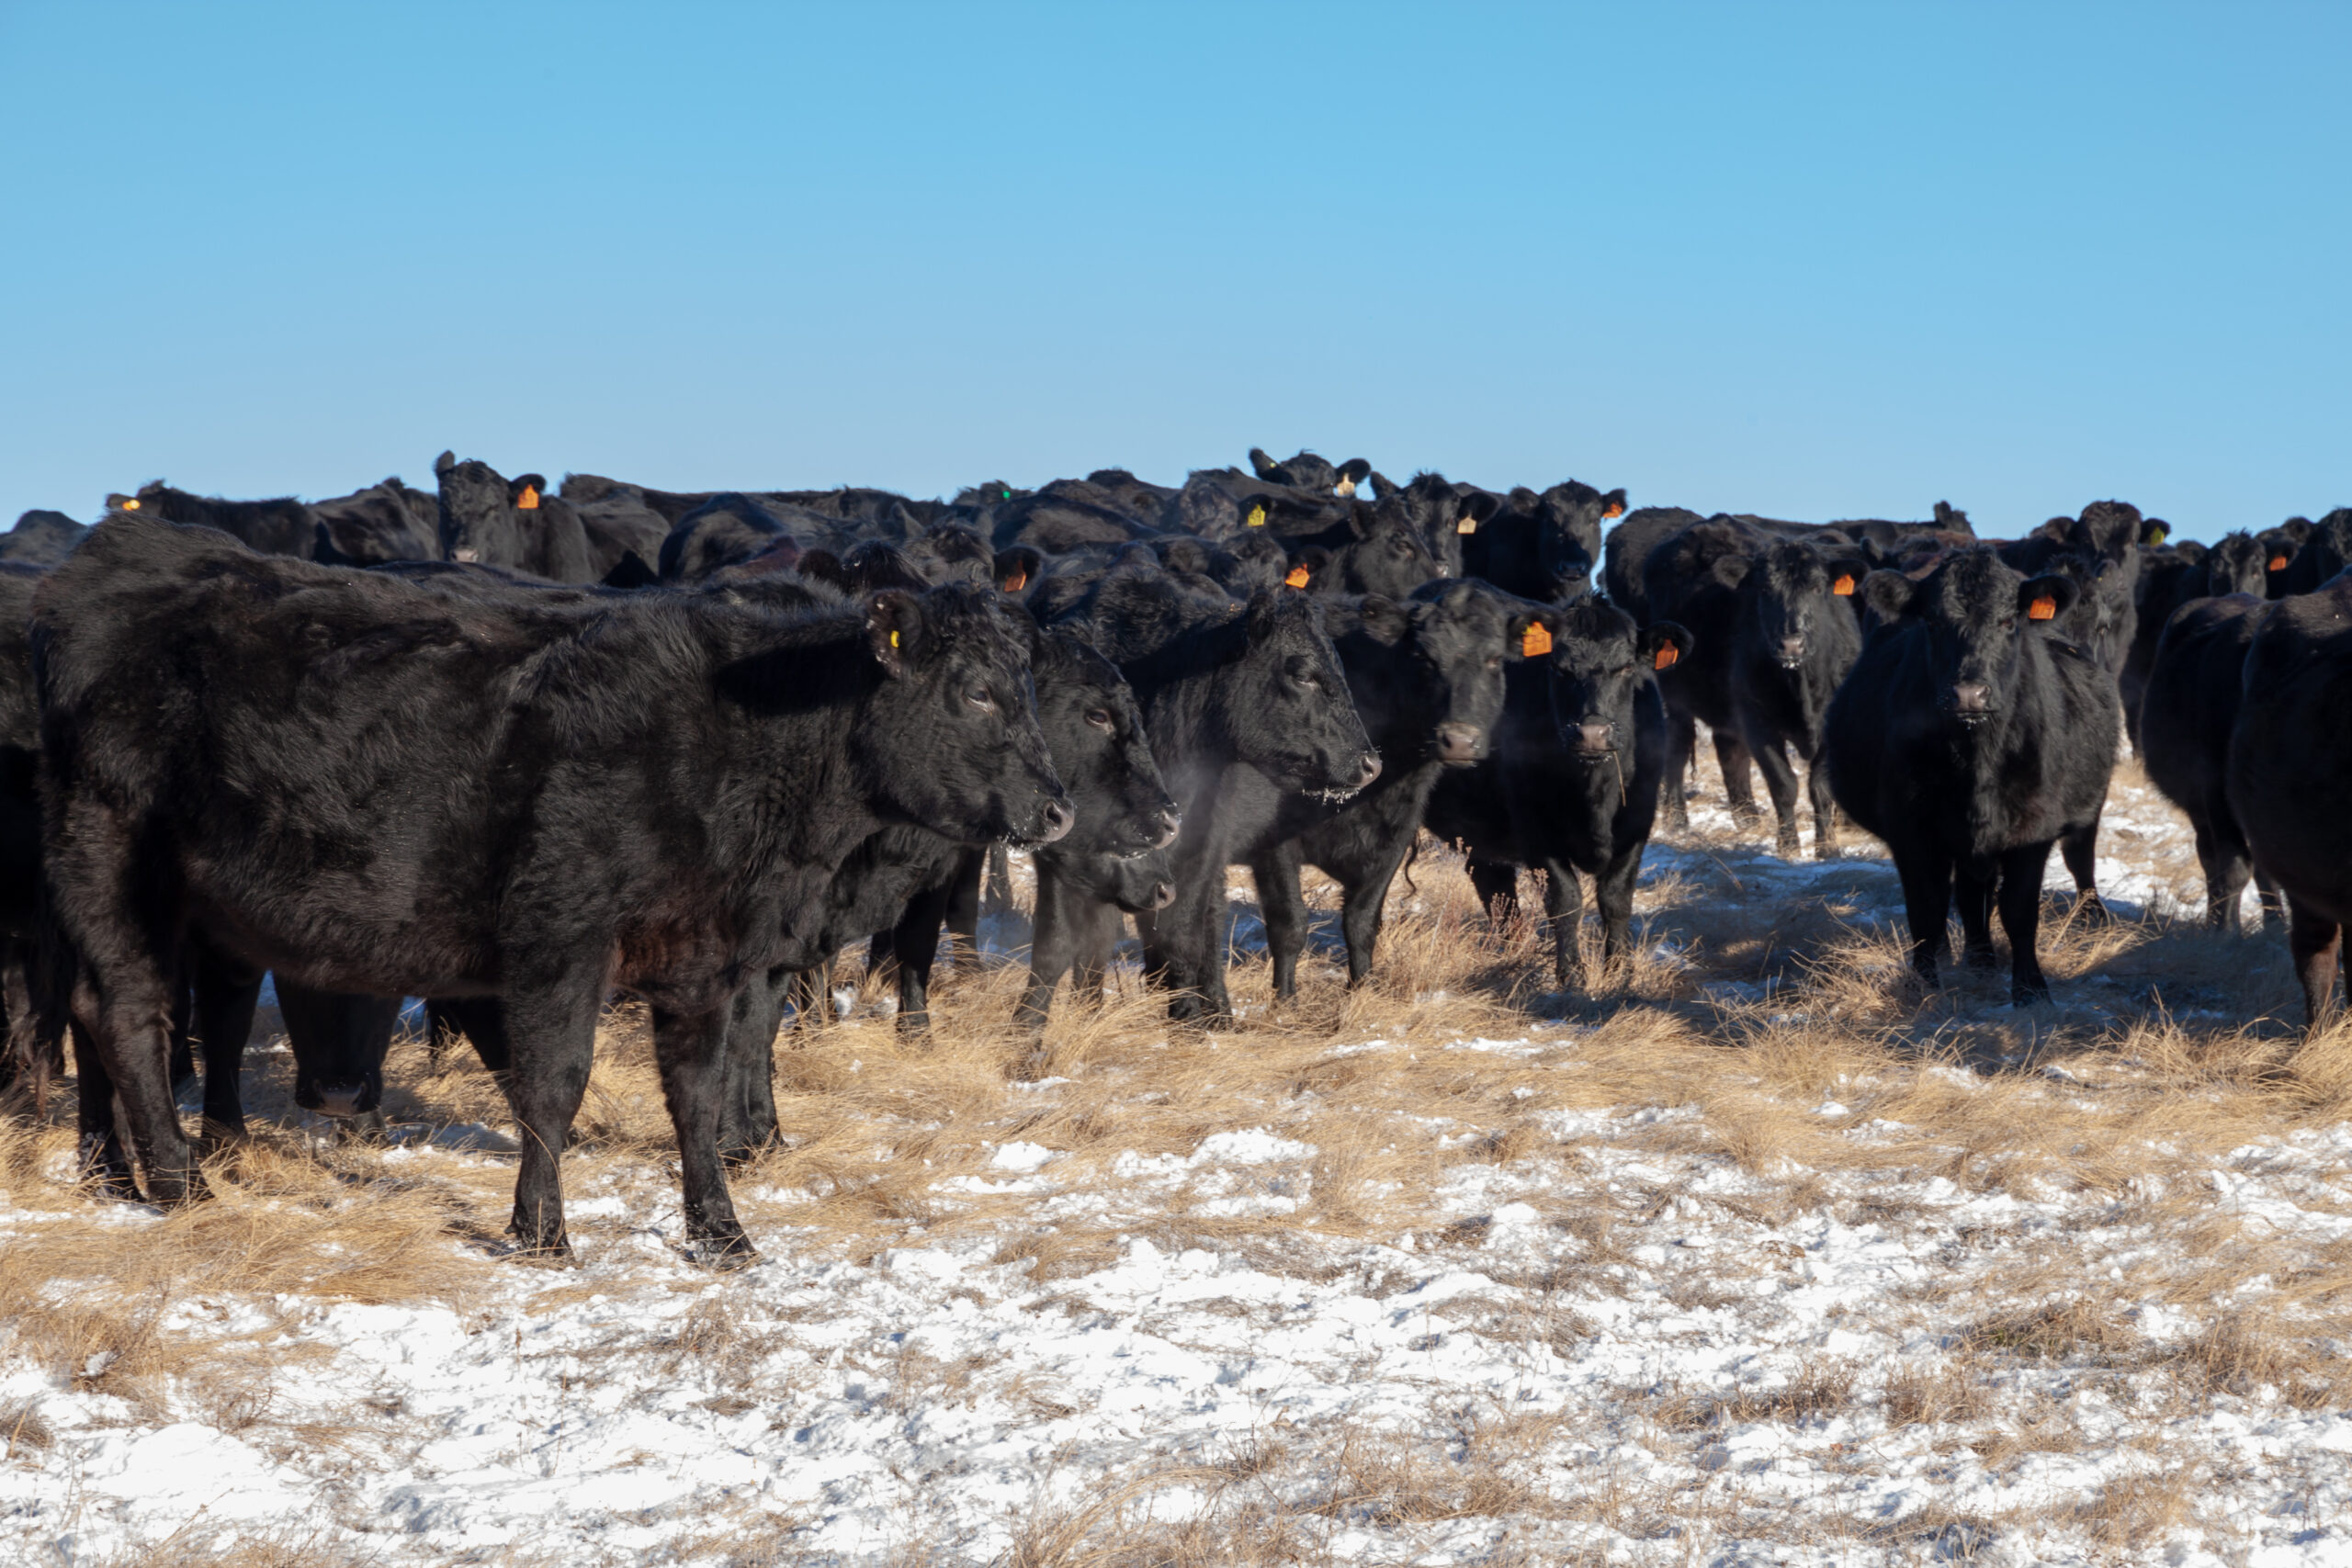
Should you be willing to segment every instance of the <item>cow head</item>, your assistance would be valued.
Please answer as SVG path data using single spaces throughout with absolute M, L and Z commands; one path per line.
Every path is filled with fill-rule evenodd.
M 897 588 L 868 592 L 860 600 L 867 651 L 885 677 L 848 737 L 871 792 L 902 819 L 967 843 L 999 839 L 1030 844 L 1050 843 L 1069 832 L 1074 819 L 1070 801 L 1051 763 L 1036 716 L 1031 666 L 1034 622 L 991 590 L 956 583 L 919 594 Z
M 514 568 L 524 564 L 523 513 L 537 512 L 547 490 L 544 477 L 529 473 L 509 480 L 480 460 L 458 460 L 447 451 L 435 463 L 438 485 L 440 544 L 445 560 Z
M 1624 514 L 1627 493 L 1621 488 L 1604 493 L 1581 481 L 1568 480 L 1549 489 L 1536 498 L 1538 562 L 1555 602 L 1566 603 L 1588 595 L 1600 554 L 1605 523 Z
M 1235 753 L 1285 790 L 1340 797 L 1363 789 L 1377 778 L 1382 766 L 1357 713 L 1317 595 L 1262 592 L 1253 594 L 1242 616 L 1246 649 L 1233 679 L 1228 722 Z
M 1039 721 L 1056 773 L 1069 794 L 1077 820 L 1070 833 L 1046 852 L 1058 864 L 1090 857 L 1133 858 L 1173 842 L 1182 818 L 1162 781 L 1133 694 L 1116 668 L 1070 629 L 1054 629 L 1039 635 L 1033 664 Z
M 2082 597 L 2075 579 L 2060 571 L 2030 578 L 2004 565 L 1990 548 L 1976 547 L 1951 555 L 1917 584 L 1893 571 L 1873 573 L 1864 587 L 1871 609 L 1883 620 L 1914 626 L 1923 640 L 1937 709 L 1969 729 L 1984 725 L 2014 707 L 2027 639 L 2049 637 Z
M 1807 543 L 1784 541 L 1770 546 L 1745 570 L 1732 573 L 1741 596 L 1739 636 L 1749 640 L 1747 645 L 1786 670 L 1801 668 L 1817 639 L 1853 625 L 1852 597 L 1869 572 L 1866 559 L 1851 550 L 1826 556 Z M 1715 569 L 1720 580 L 1741 557 L 1720 558 Z
M 1374 593 L 1401 599 L 1432 579 L 1447 575 L 1421 535 L 1408 519 L 1394 512 L 1354 502 L 1348 520 L 1352 539 L 1331 554 L 1327 567 L 1317 567 L 1311 572 L 1317 589 L 1351 593 Z
M 2241 593 L 2262 597 L 2267 581 L 2267 560 L 2261 543 L 2246 531 L 2237 530 L 2224 536 L 2207 549 L 2203 565 L 2206 593 L 2215 596 Z
M 1645 690 L 1654 685 L 1657 672 L 1679 663 L 1693 647 L 1692 635 L 1676 622 L 1661 622 L 1642 629 L 1623 611 L 1589 599 L 1558 609 L 1545 665 L 1552 716 L 1567 754 L 1586 762 L 1600 761 L 1634 748 L 1637 734 L 1637 705 Z
M 1390 710 L 1377 727 L 1385 736 L 1403 734 L 1415 751 L 1451 767 L 1467 767 L 1486 759 L 1505 700 L 1507 665 L 1550 652 L 1560 614 L 1468 579 L 1427 583 L 1403 606 L 1404 621 L 1392 639 L 1400 656 L 1385 674 L 1395 690 L 1357 695 Z

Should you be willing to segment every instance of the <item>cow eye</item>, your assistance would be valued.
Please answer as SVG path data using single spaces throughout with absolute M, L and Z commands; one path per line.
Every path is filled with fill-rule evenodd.
M 997 705 L 993 694 L 984 686 L 978 686 L 967 691 L 966 699 L 970 705 L 983 712 L 994 712 Z
M 1085 716 L 1086 722 L 1107 732 L 1114 728 L 1113 716 L 1108 709 L 1096 708 L 1089 711 Z

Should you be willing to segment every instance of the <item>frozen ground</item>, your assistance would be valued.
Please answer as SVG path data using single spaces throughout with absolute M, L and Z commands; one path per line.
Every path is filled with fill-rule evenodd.
M 658 1157 L 573 1161 L 577 1268 L 525 1267 L 459 1225 L 429 1243 L 450 1256 L 448 1283 L 377 1301 L 211 1289 L 156 1303 L 156 1340 L 222 1360 L 117 1386 L 104 1348 L 70 1365 L 28 1330 L 0 1360 L 0 1556 L 29 1564 L 248 1556 L 271 1562 L 999 1562 L 2352 1563 L 2352 1423 L 2329 1304 L 2352 1278 L 2352 1129 L 2323 1116 L 2238 1143 L 2152 1113 L 2110 1145 L 2041 1137 L 2037 1162 L 2005 1165 L 2004 1118 L 2041 1114 L 2113 1132 L 2105 1107 L 2147 1092 L 2140 1061 L 2090 1044 L 2144 987 L 2093 970 L 2067 1020 L 2084 1050 L 1986 1074 L 1941 1061 L 1784 1073 L 1737 1099 L 1690 1070 L 1683 1089 L 1643 1089 L 1611 1028 L 1540 1005 L 1515 1031 L 1326 1039 L 1289 1085 L 1199 1077 L 1202 1047 L 1148 1041 L 1110 1065 L 899 1121 L 916 1132 L 978 1127 L 954 1148 L 894 1133 L 871 1155 L 914 1195 L 849 1239 L 829 1207 L 851 1181 L 763 1167 L 740 1184 L 765 1260 L 719 1278 L 679 1259 L 674 1177 Z M 1690 840 L 1653 849 L 1644 908 L 1670 973 L 1679 900 L 1834 900 L 1863 935 L 1894 917 L 1892 872 L 1871 857 L 1785 865 L 1702 811 Z M 2121 914 L 2198 901 L 2184 826 L 2149 790 L 2119 780 L 2100 877 Z M 474 1191 L 489 1221 L 512 1161 L 486 1125 L 410 1126 L 400 1147 L 334 1156 L 344 1185 Z M 0 1230 L 19 1272 L 64 1234 L 118 1233 L 125 1248 L 180 1219 L 57 1196 L 68 1156 L 55 1139 L 17 1170 Z M 1122 1144 L 1090 1095 L 1179 1111 L 1191 1085 L 1209 1106 L 1183 1133 Z M 1776 979 L 1701 977 L 1702 997 L 1786 1034 Z M 824 1058 L 840 1083 L 888 1067 L 848 1028 Z M 61 1275 L 39 1288 L 60 1309 L 108 1281 Z M 1678 1058 L 1755 1088 L 1733 1053 Z M 302 1202 L 260 1186 L 240 1201 L 259 1215 Z M 2010 1026 L 1990 991 L 1955 1010 Z M 1434 1085 L 1417 1111 L 1379 1086 Z M 1153 1082 L 1153 1050 L 1194 1076 Z

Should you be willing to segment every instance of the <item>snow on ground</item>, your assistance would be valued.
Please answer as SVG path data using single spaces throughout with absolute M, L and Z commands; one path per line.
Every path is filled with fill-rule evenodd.
M 1545 1145 L 1513 1158 L 1441 1167 L 1431 1224 L 1371 1240 L 1301 1229 L 1283 1245 L 1160 1246 L 1165 1219 L 1266 1225 L 1309 1201 L 1322 1153 L 1278 1119 L 1212 1132 L 1187 1154 L 1125 1152 L 1106 1179 L 1011 1124 L 977 1172 L 940 1183 L 938 1204 L 1019 1198 L 1027 1217 L 1108 1234 L 1108 1249 L 1053 1276 L 983 1231 L 885 1247 L 865 1260 L 798 1243 L 791 1190 L 747 1193 L 766 1257 L 741 1274 L 715 1277 L 678 1259 L 673 1179 L 650 1164 L 575 1187 L 576 1269 L 485 1263 L 464 1303 L 187 1300 L 170 1304 L 169 1331 L 252 1337 L 276 1370 L 262 1416 L 207 1419 L 108 1393 L 103 1369 L 1 1362 L 0 1552 L 23 1563 L 140 1560 L 142 1543 L 229 1541 L 270 1529 L 324 1562 L 495 1562 L 1054 1561 L 1055 1528 L 1118 1513 L 1136 1531 L 1289 1506 L 1319 1561 L 1861 1563 L 1865 1562 L 2352 1563 L 2352 1411 L 2256 1389 L 2244 1397 L 2163 1401 L 2066 1353 L 2013 1356 L 1996 1380 L 2006 1437 L 1921 1412 L 1970 1325 L 2009 1298 L 2018 1261 L 2057 1250 L 2116 1284 L 2110 1329 L 2152 1366 L 2192 1337 L 2196 1314 L 2123 1283 L 2173 1259 L 2180 1211 L 2260 1227 L 2339 1266 L 2352 1246 L 2351 1128 L 2308 1128 L 2215 1158 L 2173 1190 L 1985 1187 L 1914 1149 L 1914 1130 L 1849 1111 L 1860 1084 L 1809 1109 L 1826 1134 L 1889 1156 L 1848 1172 L 1758 1174 L 1683 1134 L 1698 1110 L 1645 1105 L 1544 1112 Z M 1879 890 L 1863 920 L 1896 919 L 1891 872 L 1869 859 L 1782 864 L 1700 810 L 1691 840 L 1655 846 L 1645 882 L 1726 869 L 1758 897 L 1796 895 L 1825 878 Z M 2176 863 L 2185 828 L 2149 790 L 2118 787 L 2100 880 L 2120 914 L 2196 903 Z M 1543 1083 L 1577 1068 L 1582 1025 L 1539 1024 L 1521 1039 L 1339 1043 L 1353 1062 L 1434 1051 Z M 385 1152 L 388 1171 L 501 1173 L 505 1156 L 463 1136 Z M 2099 1534 L 2131 1498 L 2191 1474 L 2190 1499 L 2148 1531 Z M 7 1247 L 38 1249 L 45 1227 L 90 1219 L 52 1204 L 11 1204 L 0 1216 Z M 1078 1090 L 1067 1078 L 1007 1092 L 1044 1111 Z M 114 1213 L 127 1234 L 166 1221 L 130 1208 Z

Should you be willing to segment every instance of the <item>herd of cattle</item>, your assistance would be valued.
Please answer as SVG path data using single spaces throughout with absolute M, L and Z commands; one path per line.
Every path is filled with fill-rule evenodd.
M 435 1050 L 464 1039 L 502 1079 L 522 1134 L 514 1232 L 528 1252 L 567 1248 L 557 1161 L 586 1086 L 597 1015 L 616 988 L 645 1000 L 680 1155 L 689 1248 L 719 1261 L 749 1258 L 725 1168 L 775 1135 L 771 1051 L 787 1012 L 820 1006 L 826 965 L 854 941 L 896 968 L 901 1026 L 921 1030 L 942 928 L 968 946 L 1007 843 L 1035 852 L 1035 940 L 1018 1019 L 1036 1039 L 1065 976 L 1095 991 L 1128 915 L 1175 1018 L 1225 1015 L 1227 870 L 1249 866 L 1259 888 L 1278 995 L 1291 996 L 1306 932 L 1303 864 L 1339 883 L 1351 982 L 1373 966 L 1385 891 L 1424 829 L 1463 847 L 1480 898 L 1508 914 L 1522 867 L 1541 871 L 1558 985 L 1577 987 L 1584 878 L 1592 880 L 1606 961 L 1624 952 L 1640 861 L 1658 808 L 1683 826 L 1697 724 L 1708 726 L 1735 815 L 1758 820 L 1750 769 L 1761 771 L 1783 854 L 1802 849 L 1799 765 L 1817 854 L 1833 855 L 1839 811 L 1893 850 L 1921 980 L 1933 984 L 1956 897 L 1968 963 L 1990 965 L 1997 906 L 2019 1006 L 2048 997 L 2035 949 L 2044 865 L 2055 843 L 2094 915 L 2096 832 L 2121 730 L 2194 823 L 2215 923 L 2234 922 L 2248 874 L 2283 893 L 2312 1027 L 2330 1012 L 2341 922 L 2352 914 L 2352 508 L 2202 547 L 2111 501 L 2007 542 L 1979 541 L 1963 513 L 1816 525 L 1650 507 L 1578 482 L 1509 491 L 1252 451 L 1252 468 L 1198 471 L 1174 489 L 1111 469 L 1028 491 L 990 483 L 936 502 L 876 491 L 677 493 L 580 474 L 560 486 L 442 456 L 433 493 L 391 480 L 334 501 L 220 501 L 151 483 L 91 526 L 37 511 L 0 540 L 0 847 L 13 1090 L 37 1096 L 74 1043 L 85 1174 L 105 1190 L 174 1203 L 204 1192 L 175 1095 L 200 1055 L 208 1134 L 242 1132 L 239 1066 L 266 972 L 274 975 L 307 1110 L 369 1114 L 403 998 L 426 998 Z

